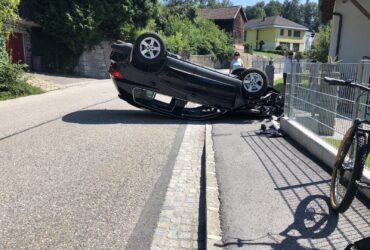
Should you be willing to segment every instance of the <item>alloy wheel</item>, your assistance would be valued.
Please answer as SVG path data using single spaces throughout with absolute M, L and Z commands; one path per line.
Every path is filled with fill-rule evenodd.
M 140 44 L 140 52 L 142 55 L 143 56 L 148 59 L 155 59 L 159 55 L 161 47 L 159 41 L 156 39 L 152 37 L 148 37 L 148 38 L 143 39 Z

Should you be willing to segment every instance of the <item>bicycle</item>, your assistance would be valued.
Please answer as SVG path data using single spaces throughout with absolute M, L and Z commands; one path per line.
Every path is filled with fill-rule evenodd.
M 366 112 L 367 114 L 365 119 L 356 118 L 351 126 L 346 132 L 337 152 L 336 161 L 333 169 L 330 186 L 330 204 L 333 210 L 340 213 L 345 212 L 351 204 L 356 194 L 359 187 L 364 188 L 370 188 L 370 183 L 361 180 L 364 167 L 369 152 L 370 144 L 370 129 L 365 129 L 363 125 L 370 125 L 370 108 L 367 107 Z M 360 84 L 356 83 L 351 80 L 342 80 L 326 77 L 323 79 L 330 84 L 328 85 L 333 85 L 355 87 L 363 91 L 358 97 L 357 102 L 360 97 L 367 93 L 370 93 L 370 88 Z

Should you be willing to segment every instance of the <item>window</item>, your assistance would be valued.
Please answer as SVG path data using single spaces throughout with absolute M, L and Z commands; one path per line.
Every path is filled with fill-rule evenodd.
M 292 30 L 288 30 L 288 36 L 292 36 Z
M 295 51 L 299 51 L 299 45 L 300 47 L 299 43 L 294 43 L 293 46 L 293 50 Z
M 280 32 L 280 36 L 284 36 L 284 29 L 281 29 Z
M 299 31 L 294 31 L 294 37 L 300 37 L 301 36 L 301 32 Z

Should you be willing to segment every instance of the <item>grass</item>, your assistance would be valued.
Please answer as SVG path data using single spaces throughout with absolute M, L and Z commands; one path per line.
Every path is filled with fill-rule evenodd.
M 271 53 L 270 52 L 258 51 L 254 50 L 253 53 L 253 55 L 260 56 L 264 56 L 272 58 L 275 58 L 282 57 L 282 55 Z
M 37 87 L 31 85 L 27 83 L 27 78 L 25 74 L 25 70 L 27 69 L 27 66 L 22 64 L 12 64 L 10 60 L 7 56 L 2 53 L 0 53 L 0 100 L 6 100 L 15 98 L 19 97 L 43 93 L 44 91 Z M 1 47 L 0 51 L 1 52 Z
M 325 141 L 337 148 L 339 148 L 341 141 L 342 140 L 331 138 L 324 138 Z M 366 160 L 365 165 L 366 168 L 370 168 L 370 156 L 369 154 Z
M 274 80 L 274 82 L 273 87 L 281 93 L 282 93 L 283 89 L 284 89 L 283 80 L 284 79 L 278 79 Z
M 31 85 L 23 81 L 20 81 L 15 83 L 9 84 L 0 84 L 0 101 L 4 100 L 13 99 L 19 97 L 44 93 L 45 92 L 41 89 L 37 87 Z
M 341 141 L 342 140 L 331 138 L 324 138 L 325 141 L 337 148 L 339 148 Z

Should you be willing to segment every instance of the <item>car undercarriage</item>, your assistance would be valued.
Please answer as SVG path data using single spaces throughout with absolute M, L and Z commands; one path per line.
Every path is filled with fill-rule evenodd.
M 268 79 L 264 72 L 257 69 L 240 69 L 232 74 L 227 75 L 210 68 L 195 64 L 182 59 L 178 56 L 167 51 L 165 43 L 157 34 L 148 32 L 138 37 L 134 45 L 129 43 L 117 42 L 112 45 L 111 62 L 109 72 L 119 93 L 119 97 L 134 106 L 152 111 L 160 114 L 182 119 L 203 120 L 214 118 L 230 112 L 244 112 L 248 114 L 267 116 L 275 115 L 280 116 L 283 112 L 284 99 L 280 93 L 268 85 Z

